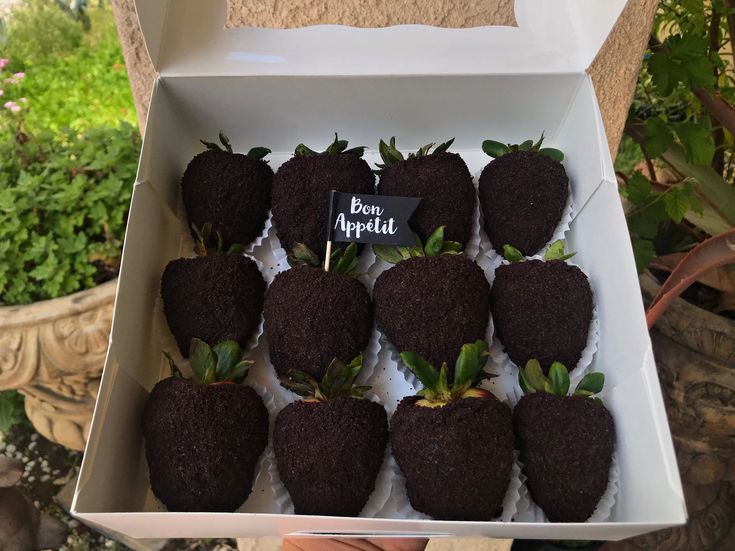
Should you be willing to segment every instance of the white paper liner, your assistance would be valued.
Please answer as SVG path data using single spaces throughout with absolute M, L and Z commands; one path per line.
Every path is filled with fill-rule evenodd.
M 514 521 L 519 511 L 519 505 L 521 501 L 521 491 L 525 488 L 521 480 L 521 465 L 518 459 L 518 453 L 514 451 L 514 461 L 511 470 L 510 481 L 502 505 L 502 514 L 492 521 L 509 522 Z M 404 518 L 414 520 L 432 520 L 430 516 L 415 510 L 411 505 L 406 490 L 406 480 L 395 460 L 391 457 L 391 468 L 393 469 L 394 477 L 392 500 L 398 513 Z
M 268 239 L 268 234 L 269 230 L 272 225 L 272 212 L 273 211 L 269 210 L 262 230 L 260 234 L 255 239 L 245 246 L 244 252 L 247 254 L 252 254 L 255 249 L 261 247 L 266 239 Z
M 551 244 L 559 240 L 564 241 L 567 232 L 574 217 L 574 204 L 572 195 L 570 191 L 565 207 L 562 212 L 560 219 L 549 241 L 538 251 L 533 256 L 543 256 Z M 484 221 L 482 211 L 478 207 L 478 224 L 480 240 L 480 252 L 492 257 L 497 256 L 501 256 L 502 251 L 496 250 L 484 230 Z M 479 179 L 482 169 L 474 175 L 473 179 L 478 190 L 478 205 L 479 203 Z
M 364 518 L 376 518 L 391 496 L 394 474 L 391 463 L 390 445 L 387 444 L 383 460 L 375 481 L 375 487 L 368 500 L 358 516 Z M 275 455 L 272 444 L 267 448 L 268 462 L 267 467 L 277 511 L 283 514 L 295 514 L 293 502 L 289 493 L 279 476 Z M 367 399 L 383 405 L 376 395 L 369 394 Z
M 587 278 L 592 292 L 593 304 L 592 317 L 588 332 L 587 341 L 577 364 L 573 367 L 566 366 L 568 369 L 572 386 L 579 382 L 588 371 L 598 347 L 599 337 L 599 316 L 595 291 L 591 283 L 591 278 L 583 268 L 571 262 L 566 263 L 575 266 L 581 270 Z M 510 358 L 498 338 L 494 336 L 490 349 L 490 354 L 492 362 L 497 368 L 501 369 L 506 373 L 515 377 L 517 384 L 518 367 Z M 509 262 L 501 257 L 491 264 L 494 265 L 493 271 L 503 264 L 509 264 Z M 536 255 L 528 260 L 544 260 L 541 256 Z

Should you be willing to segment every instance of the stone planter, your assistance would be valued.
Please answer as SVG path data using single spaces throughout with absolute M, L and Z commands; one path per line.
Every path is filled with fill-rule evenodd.
M 651 333 L 656 360 L 689 512 L 689 523 L 684 527 L 666 530 L 620 542 L 605 544 L 604 551 L 664 550 L 715 551 L 735 550 L 735 321 L 701 309 L 677 298 L 660 319 Z M 648 274 L 641 277 L 641 285 L 645 299 L 651 300 L 658 288 L 658 282 Z
M 28 418 L 43 436 L 70 449 L 83 450 L 85 445 L 108 343 L 116 285 L 116 279 L 90 289 L 55 299 L 19 306 L 0 306 L 0 389 L 18 389 L 25 397 L 25 407 Z

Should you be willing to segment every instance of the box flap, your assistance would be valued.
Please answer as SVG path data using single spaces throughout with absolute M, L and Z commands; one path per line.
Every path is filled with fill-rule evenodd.
M 527 73 L 577 73 L 587 70 L 625 5 L 627 0 L 516 0 L 515 9 L 517 27 L 490 26 L 467 29 L 449 29 L 420 25 L 409 25 L 372 29 L 330 25 L 291 29 L 225 28 L 226 0 L 203 2 L 199 0 L 136 0 L 136 7 L 148 50 L 156 70 L 163 76 L 200 75 L 347 75 Z

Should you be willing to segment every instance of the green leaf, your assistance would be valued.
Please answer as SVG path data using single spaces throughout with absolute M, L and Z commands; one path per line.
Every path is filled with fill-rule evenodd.
M 385 167 L 393 165 L 404 160 L 405 160 L 403 154 L 395 147 L 395 136 L 391 138 L 388 144 L 381 139 L 379 143 L 379 153 L 384 163 Z
M 270 149 L 265 147 L 253 147 L 248 151 L 247 156 L 252 159 L 256 160 L 260 160 L 272 152 Z
M 565 252 L 564 244 L 563 240 L 557 240 L 550 245 L 544 256 L 544 260 L 548 261 L 555 260 L 559 260 L 563 261 L 573 257 L 576 255 L 576 252 Z
M 296 146 L 294 153 L 294 156 L 315 156 L 319 154 L 316 151 L 312 150 L 302 143 L 301 143 Z
M 208 142 L 203 140 L 200 140 L 200 144 L 201 142 L 208 150 L 213 151 L 223 151 L 221 147 L 217 144 L 212 142 Z
M 525 364 L 527 365 L 519 370 L 521 385 L 536 391 L 544 392 L 545 391 L 548 380 L 545 376 L 539 362 L 535 359 L 531 359 Z
M 588 392 L 595 394 L 600 393 L 604 385 L 605 377 L 603 373 L 597 372 L 593 372 L 585 375 L 575 389 L 575 395 L 579 395 L 580 392 Z
M 302 243 L 295 243 L 291 251 L 287 256 L 287 260 L 290 266 L 292 267 L 304 265 L 315 267 L 320 267 L 321 263 L 318 256 L 305 245 Z
M 458 254 L 462 252 L 463 248 L 461 243 L 454 241 L 443 241 L 442 248 L 440 254 Z
M 428 238 L 425 245 L 424 250 L 425 255 L 430 257 L 439 255 L 442 251 L 444 239 L 444 231 L 446 226 L 438 226 Z
M 561 162 L 563 161 L 565 156 L 563 152 L 557 149 L 553 148 L 543 148 L 538 151 L 539 154 L 544 155 L 556 161 Z
M 451 146 L 455 140 L 455 138 L 453 138 L 437 146 L 434 150 L 433 154 L 437 154 L 446 152 Z
M 212 349 L 216 359 L 216 381 L 225 381 L 229 380 L 230 371 L 241 359 L 242 355 L 242 351 L 238 343 L 233 340 L 223 340 L 214 345 Z
M 419 355 L 413 352 L 401 352 L 400 355 L 404 363 L 416 376 L 419 379 L 426 389 L 432 392 L 436 392 L 437 386 L 439 382 L 439 375 L 436 369 Z
M 648 70 L 652 77 L 653 82 L 662 96 L 669 96 L 680 82 L 691 89 L 700 87 L 711 89 L 715 82 L 712 63 L 707 56 L 708 48 L 708 40 L 703 36 L 697 36 L 695 32 L 683 34 L 672 34 L 667 37 L 662 48 L 654 52 L 648 62 Z
M 449 396 L 449 388 L 447 372 L 447 364 L 443 363 L 440 369 L 438 381 L 436 389 L 436 393 L 441 396 Z
M 629 231 L 630 233 L 645 239 L 651 239 L 655 238 L 658 232 L 659 222 L 649 216 L 646 216 L 646 212 L 644 211 L 631 216 L 627 219 Z
M 651 183 L 640 171 L 636 171 L 629 179 L 624 189 L 625 189 L 627 199 L 632 203 L 639 206 L 644 204 L 650 199 L 651 189 Z
M 661 196 L 664 204 L 667 215 L 676 223 L 680 223 L 688 211 L 692 210 L 695 201 L 691 187 L 684 186 L 682 187 L 671 187 Z
M 170 369 L 171 377 L 183 377 L 171 354 L 167 351 L 162 351 L 167 360 Z
M 242 360 L 237 363 L 231 368 L 228 376 L 228 380 L 238 383 L 242 382 L 245 378 L 249 369 L 254 366 L 255 362 L 250 360 Z
M 229 139 L 220 129 L 219 136 L 220 142 L 221 142 L 227 152 L 232 153 L 233 153 L 233 150 Z
M 357 253 L 357 247 L 355 243 L 352 243 L 346 247 L 340 255 L 336 263 L 332 264 L 331 271 L 337 274 L 346 275 L 352 272 L 358 266 Z
M 192 370 L 197 378 L 204 384 L 209 384 L 207 381 L 210 376 L 213 383 L 216 369 L 216 360 L 212 350 L 207 343 L 197 338 L 192 338 L 189 357 Z
M 549 371 L 549 378 L 554 394 L 565 396 L 568 392 L 570 385 L 570 380 L 568 371 L 562 363 L 558 362 L 553 362 Z
M 372 248 L 375 255 L 382 260 L 390 264 L 397 264 L 404 259 L 397 247 L 385 245 L 372 244 Z
M 685 149 L 686 158 L 687 162 L 697 165 L 710 165 L 715 151 L 715 147 L 711 137 L 710 130 L 700 124 L 692 123 L 681 123 L 674 126 L 676 133 Z
M 366 150 L 368 149 L 367 146 L 360 146 L 352 148 L 343 151 L 343 154 L 353 155 L 362 158 Z
M 0 392 L 0 433 L 6 434 L 16 425 L 24 419 L 24 399 L 21 394 L 14 390 L 4 390 Z
M 667 150 L 673 142 L 673 135 L 668 125 L 661 119 L 657 117 L 651 117 L 645 122 L 644 139 L 648 155 L 652 158 L 657 158 Z
M 518 145 L 519 150 L 524 151 L 530 151 L 533 147 L 534 143 L 533 140 L 527 140 Z
M 631 241 L 637 270 L 639 274 L 645 271 L 655 256 L 655 250 L 652 241 L 638 237 L 632 235 Z
M 500 157 L 510 151 L 507 145 L 503 143 L 497 141 L 491 140 L 486 140 L 482 142 L 482 150 L 489 156 L 496 158 Z
M 503 247 L 503 255 L 505 259 L 511 262 L 521 262 L 525 261 L 524 255 L 517 249 L 511 245 L 505 244 Z
M 455 363 L 454 378 L 454 387 L 472 386 L 477 380 L 478 375 L 486 362 L 486 358 L 488 349 L 488 344 L 483 340 L 478 340 L 473 343 L 467 343 L 462 346 L 459 354 Z

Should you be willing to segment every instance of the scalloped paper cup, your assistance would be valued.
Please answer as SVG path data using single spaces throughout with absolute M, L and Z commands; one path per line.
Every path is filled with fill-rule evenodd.
M 387 443 L 383 461 L 376 477 L 374 489 L 365 505 L 358 516 L 365 518 L 372 518 L 377 517 L 391 496 L 392 488 L 394 484 L 394 475 L 391 464 L 390 444 Z M 267 451 L 267 470 L 278 512 L 285 514 L 295 514 L 293 502 L 289 493 L 279 476 L 275 454 L 271 443 Z M 376 395 L 370 393 L 367 398 L 386 407 Z

